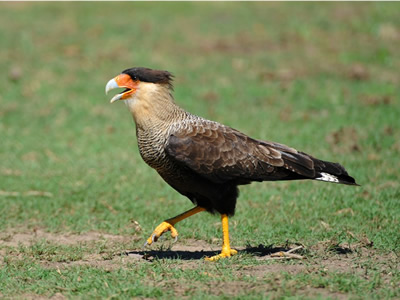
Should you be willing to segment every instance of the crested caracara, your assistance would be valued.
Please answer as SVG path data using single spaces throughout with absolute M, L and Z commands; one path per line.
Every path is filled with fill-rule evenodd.
M 352 185 L 357 185 L 355 181 L 340 164 L 320 160 L 285 145 L 273 142 L 254 139 L 234 129 L 216 122 L 205 119 L 187 112 L 175 103 L 172 93 L 172 76 L 169 72 L 139 67 L 127 69 L 106 84 L 106 93 L 115 88 L 126 88 L 115 96 L 110 101 L 124 100 L 136 124 L 136 131 L 139 150 L 144 161 L 158 172 L 161 177 L 177 191 L 191 200 L 196 206 L 192 209 L 167 220 L 158 225 L 145 244 L 153 244 L 164 232 L 171 231 L 171 236 L 176 239 L 179 234 L 174 226 L 177 222 L 202 211 L 220 214 L 222 219 L 223 243 L 221 254 L 207 259 L 214 260 L 233 255 L 238 252 L 229 246 L 228 217 L 234 214 L 239 185 L 249 184 L 253 181 L 268 181 L 308 179 Z

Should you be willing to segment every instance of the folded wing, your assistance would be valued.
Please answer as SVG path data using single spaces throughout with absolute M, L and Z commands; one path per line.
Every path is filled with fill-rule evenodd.
M 250 183 L 251 181 L 307 179 L 314 179 L 320 175 L 315 167 L 315 161 L 320 162 L 306 154 L 281 144 L 257 140 L 251 138 L 238 131 L 214 122 L 205 122 L 190 125 L 171 134 L 166 146 L 166 153 L 183 167 L 188 168 L 213 182 L 220 183 L 233 180 L 240 184 Z

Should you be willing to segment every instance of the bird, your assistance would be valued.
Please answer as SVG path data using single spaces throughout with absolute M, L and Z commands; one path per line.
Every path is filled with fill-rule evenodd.
M 253 182 L 308 179 L 350 185 L 358 185 L 341 164 L 321 160 L 283 144 L 253 138 L 229 126 L 194 115 L 180 107 L 174 100 L 173 91 L 173 76 L 170 72 L 142 67 L 133 67 L 125 70 L 106 83 L 106 94 L 113 89 L 121 88 L 125 89 L 111 98 L 110 102 L 123 101 L 132 115 L 136 126 L 137 143 L 141 157 L 151 167 L 156 170 L 163 180 L 179 193 L 187 197 L 195 206 L 191 209 L 164 221 L 157 226 L 144 245 L 153 245 L 164 233 L 169 232 L 176 242 L 178 235 L 175 224 L 199 212 L 207 211 L 221 216 L 223 239 L 221 253 L 205 259 L 214 261 L 235 255 L 238 251 L 230 247 L 228 219 L 234 215 L 239 191 L 239 186 L 249 184 Z

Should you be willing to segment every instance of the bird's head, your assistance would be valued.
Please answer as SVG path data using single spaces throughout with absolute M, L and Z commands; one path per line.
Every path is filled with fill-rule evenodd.
M 144 88 L 150 84 L 154 84 L 166 86 L 168 89 L 172 89 L 172 79 L 173 75 L 167 71 L 157 70 L 153 70 L 148 68 L 138 67 L 123 70 L 118 76 L 117 76 L 109 81 L 106 86 L 105 90 L 107 94 L 110 90 L 118 88 L 124 88 L 126 89 L 114 96 L 110 101 L 112 103 L 118 100 L 127 100 L 134 97 L 139 90 Z

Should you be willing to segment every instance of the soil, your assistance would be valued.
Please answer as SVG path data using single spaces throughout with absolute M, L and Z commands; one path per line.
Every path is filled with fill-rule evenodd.
M 39 263 L 46 268 L 62 269 L 77 265 L 86 265 L 111 271 L 120 268 L 128 268 L 130 263 L 141 261 L 146 264 L 156 259 L 178 259 L 182 262 L 177 265 L 181 270 L 199 268 L 199 261 L 204 262 L 204 257 L 219 254 L 219 246 L 210 244 L 204 241 L 189 239 L 179 241 L 170 248 L 157 250 L 147 249 L 133 249 L 117 250 L 139 237 L 107 234 L 96 232 L 90 232 L 79 234 L 66 234 L 50 233 L 39 229 L 32 232 L 15 232 L 11 231 L 0 233 L 0 257 L 4 256 L 7 250 L 13 247 L 28 246 L 40 240 L 44 240 L 52 244 L 61 245 L 71 245 L 86 244 L 95 247 L 97 242 L 105 242 L 111 249 L 115 245 L 120 245 L 107 256 L 102 253 L 84 253 L 82 259 L 66 262 L 56 262 L 49 260 L 40 260 Z M 273 257 L 278 253 L 288 251 L 299 245 L 288 245 L 284 247 L 268 247 L 261 245 L 253 247 L 235 247 L 241 254 L 250 255 L 259 261 L 271 261 L 266 263 L 251 265 L 244 265 L 234 271 L 239 279 L 244 276 L 263 279 L 267 275 L 279 283 L 272 282 L 270 286 L 263 286 L 273 293 L 275 284 L 279 284 L 280 277 L 282 272 L 292 274 L 322 272 L 333 272 L 357 274 L 364 278 L 368 278 L 368 270 L 364 268 L 363 262 L 372 260 L 380 267 L 385 282 L 390 283 L 390 263 L 399 260 L 394 253 L 382 254 L 372 248 L 372 244 L 367 242 L 351 245 L 337 245 L 333 246 L 327 240 L 307 249 L 301 248 L 295 253 L 304 256 L 304 259 L 295 259 L 293 263 L 283 263 L 277 260 L 290 260 L 280 257 Z M 217 287 L 213 287 L 213 294 L 234 295 L 244 290 L 256 290 L 261 287 L 248 282 L 234 281 L 230 282 L 220 282 Z M 317 295 L 339 299 L 346 298 L 343 294 L 331 292 L 322 288 L 307 287 L 301 290 L 304 295 Z M 41 299 L 34 295 L 25 295 L 27 299 Z M 54 299 L 63 299 L 62 293 L 57 295 Z M 176 294 L 184 294 L 187 292 L 177 290 Z M 177 285 L 176 289 L 184 289 L 184 287 Z M 0 266 L 4 263 L 0 259 Z
M 66 245 L 72 245 L 87 242 L 93 242 L 101 240 L 106 240 L 118 242 L 122 242 L 128 239 L 129 237 L 108 234 L 96 232 L 88 232 L 81 234 L 66 234 L 50 233 L 40 229 L 36 229 L 31 232 L 17 232 L 15 233 L 11 231 L 0 233 L 0 246 L 7 246 L 16 247 L 20 245 L 28 246 L 35 242 L 39 240 L 45 240 L 52 243 Z

